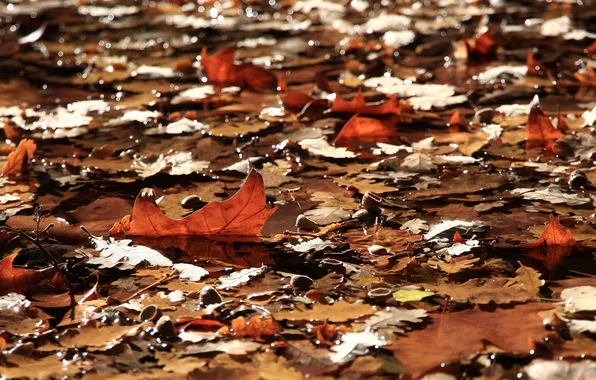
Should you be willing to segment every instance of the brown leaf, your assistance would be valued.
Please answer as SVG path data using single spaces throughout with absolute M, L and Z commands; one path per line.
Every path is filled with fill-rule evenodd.
M 17 252 L 6 257 L 0 261 L 0 296 L 5 295 L 11 292 L 25 294 L 33 291 L 49 283 L 57 272 L 59 268 L 55 267 L 51 267 L 39 270 L 14 268 L 13 263 L 18 254 Z
M 9 154 L 7 161 L 5 165 L 2 170 L 2 176 L 10 176 L 15 175 L 22 172 L 23 165 L 27 159 L 31 159 L 37 147 L 33 140 L 24 139 L 20 141 L 20 142 L 16 150 Z
M 224 235 L 249 236 L 258 235 L 261 231 L 266 220 L 274 213 L 276 209 L 267 209 L 264 183 L 262 177 L 256 170 L 252 170 L 241 188 L 233 197 L 221 202 L 211 202 L 201 209 L 182 219 L 174 220 L 167 217 L 159 208 L 155 201 L 155 193 L 150 189 L 143 189 L 134 203 L 132 216 L 126 215 L 120 223 L 116 223 L 108 233 L 113 234 L 123 233 L 128 235 L 152 237 L 169 236 Z
M 562 263 L 565 257 L 569 255 L 574 248 L 579 245 L 572 235 L 570 230 L 562 227 L 555 216 L 550 214 L 550 222 L 542 233 L 537 241 L 530 243 L 520 245 L 517 247 L 527 250 L 526 254 L 541 261 L 553 273 Z
M 535 299 L 543 282 L 540 278 L 540 274 L 532 268 L 528 267 L 522 265 L 516 272 L 516 277 L 512 278 L 502 277 L 494 277 L 486 279 L 481 279 L 475 278 L 462 283 L 446 282 L 444 278 L 437 284 L 423 283 L 425 284 L 417 284 L 438 294 L 447 295 L 456 302 L 468 302 L 478 304 L 488 304 L 492 302 L 499 304 L 508 304 L 514 302 L 525 302 Z
M 315 303 L 312 309 L 299 309 L 297 306 L 293 311 L 286 310 L 274 314 L 275 319 L 280 320 L 307 321 L 311 320 L 337 322 L 343 322 L 356 319 L 360 317 L 373 314 L 376 310 L 371 306 L 361 302 L 350 303 L 344 300 L 341 300 L 331 305 L 327 305 Z
M 484 348 L 483 340 L 487 340 L 494 345 L 509 352 L 525 353 L 529 354 L 531 348 L 528 343 L 528 338 L 539 338 L 546 333 L 542 321 L 537 312 L 553 308 L 551 303 L 531 303 L 506 309 L 498 309 L 494 311 L 485 311 L 478 309 L 447 313 L 443 315 L 437 314 L 433 315 L 433 323 L 423 330 L 411 332 L 393 342 L 392 346 L 388 347 L 405 366 L 408 373 L 417 378 L 424 373 L 444 363 L 459 361 L 477 353 Z

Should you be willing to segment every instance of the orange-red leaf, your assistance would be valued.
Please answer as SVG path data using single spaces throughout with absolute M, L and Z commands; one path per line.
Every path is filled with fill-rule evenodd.
M 57 267 L 51 267 L 40 270 L 13 268 L 13 260 L 17 257 L 17 253 L 15 253 L 6 257 L 0 261 L 0 297 L 11 292 L 25 294 L 33 291 L 40 287 L 49 283 L 57 272 Z
M 472 60 L 477 59 L 485 59 L 490 57 L 496 53 L 497 45 L 494 39 L 492 32 L 488 31 L 483 34 L 473 39 L 465 41 L 466 46 L 468 54 L 468 59 Z
M 458 231 L 457 230 L 454 234 L 453 239 L 452 238 L 453 243 L 464 243 L 465 241 Z
M 344 126 L 338 135 L 334 143 L 338 146 L 352 146 L 355 144 L 369 142 L 391 142 L 397 135 L 397 131 L 395 127 L 389 125 L 385 122 L 375 119 L 354 115 Z
M 560 265 L 565 257 L 570 254 L 574 247 L 577 247 L 578 243 L 574 238 L 569 230 L 563 227 L 551 213 L 550 218 L 550 222 L 542 233 L 537 241 L 530 243 L 519 245 L 519 248 L 528 250 L 526 254 L 543 262 L 544 264 L 551 272 L 556 270 Z
M 527 73 L 528 76 L 541 76 L 545 75 L 548 71 L 548 69 L 534 58 L 534 56 L 531 50 L 528 50 L 527 56 L 527 60 L 526 62 L 528 70 Z
M 241 316 L 232 321 L 231 325 L 232 335 L 237 338 L 248 337 L 255 339 L 265 336 L 275 335 L 281 331 L 281 327 L 270 318 L 262 318 L 259 316 L 253 316 L 247 324 L 245 317 Z M 219 332 L 227 333 L 226 329 L 224 329 Z
M 549 118 L 543 112 L 537 97 L 532 102 L 531 109 L 526 126 L 526 149 L 544 148 L 551 154 L 555 140 L 563 137 L 563 133 L 554 127 Z
M 596 41 L 594 41 L 586 50 L 587 54 L 590 56 L 596 55 Z
M 398 114 L 402 113 L 399 101 L 395 96 L 391 96 L 385 101 L 379 104 L 368 105 L 365 101 L 362 91 L 359 89 L 355 97 L 348 102 L 339 96 L 337 96 L 330 111 L 340 113 L 352 113 L 368 115 L 375 115 Z
M 121 222 L 115 224 L 109 232 L 111 234 L 123 233 L 127 235 L 152 237 L 171 236 L 218 235 L 253 236 L 260 233 L 266 220 L 274 213 L 276 209 L 267 209 L 264 183 L 262 177 L 256 170 L 252 170 L 241 188 L 233 197 L 221 202 L 211 202 L 201 209 L 182 219 L 176 220 L 171 219 L 162 212 L 155 201 L 155 194 L 152 189 L 143 189 L 136 199 L 133 207 L 132 216 L 125 216 Z
M 9 122 L 6 120 L 4 120 L 4 132 L 6 136 L 6 138 L 14 142 L 17 142 L 20 138 L 20 133 L 10 126 Z
M 20 142 L 15 151 L 9 154 L 7 161 L 2 171 L 2 176 L 8 176 L 17 174 L 21 172 L 23 165 L 27 159 L 31 159 L 37 147 L 33 140 L 24 139 L 20 141 Z
M 276 89 L 277 83 L 275 76 L 265 69 L 251 63 L 235 64 L 234 57 L 236 47 L 232 46 L 221 50 L 209 56 L 205 47 L 201 55 L 201 64 L 205 75 L 210 82 L 218 84 L 230 86 L 249 87 L 260 90 L 269 89 Z

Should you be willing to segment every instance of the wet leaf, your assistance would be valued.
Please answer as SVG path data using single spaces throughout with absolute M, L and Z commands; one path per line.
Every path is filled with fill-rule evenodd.
M 152 237 L 165 236 L 220 235 L 237 235 L 242 236 L 259 234 L 267 218 L 274 213 L 275 209 L 266 209 L 264 184 L 262 177 L 255 169 L 249 175 L 239 191 L 231 198 L 225 201 L 210 203 L 203 208 L 180 220 L 173 220 L 164 215 L 155 202 L 155 193 L 149 189 L 145 189 L 140 193 L 135 202 L 132 215 L 123 218 L 122 222 L 114 224 L 109 234 L 123 233 L 127 235 Z
M 562 264 L 565 257 L 569 255 L 574 248 L 578 247 L 578 244 L 569 230 L 562 227 L 556 217 L 551 214 L 549 223 L 544 230 L 537 241 L 519 245 L 519 248 L 525 249 L 526 254 L 541 261 L 552 273 Z

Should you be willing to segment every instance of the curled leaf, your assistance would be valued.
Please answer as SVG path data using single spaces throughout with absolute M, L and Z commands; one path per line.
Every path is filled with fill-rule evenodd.
M 0 261 L 0 297 L 9 293 L 16 293 L 23 294 L 31 292 L 49 283 L 57 272 L 59 268 L 55 267 L 51 267 L 39 270 L 14 268 L 13 263 L 18 254 L 17 252 L 6 257 Z
M 7 161 L 2 171 L 2 176 L 8 176 L 15 175 L 22 172 L 22 168 L 27 159 L 31 159 L 37 147 L 33 140 L 23 139 L 19 144 L 16 149 L 16 150 L 9 154 Z

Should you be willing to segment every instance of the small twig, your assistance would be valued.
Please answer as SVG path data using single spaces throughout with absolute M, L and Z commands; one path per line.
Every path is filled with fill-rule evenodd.
M 153 283 L 139 290 L 128 297 L 120 302 L 125 303 L 136 297 L 147 290 L 162 283 L 167 280 L 171 279 L 175 276 L 176 270 L 174 270 L 169 273 L 164 275 L 159 279 Z
M 573 270 L 570 269 L 569 272 L 570 272 L 581 275 L 588 277 L 596 277 L 595 275 L 582 272 Z
M 49 257 L 52 262 L 53 266 L 59 266 L 59 262 L 54 255 L 49 252 L 46 248 L 42 246 L 40 242 L 36 239 L 24 232 L 15 230 L 9 227 L 3 226 L 2 228 L 10 231 L 14 233 L 19 237 L 23 237 L 30 241 L 39 249 L 45 254 Z
M 284 233 L 285 235 L 296 236 L 305 236 L 314 237 L 318 237 L 320 236 L 315 234 L 303 232 L 298 232 L 286 230 Z

